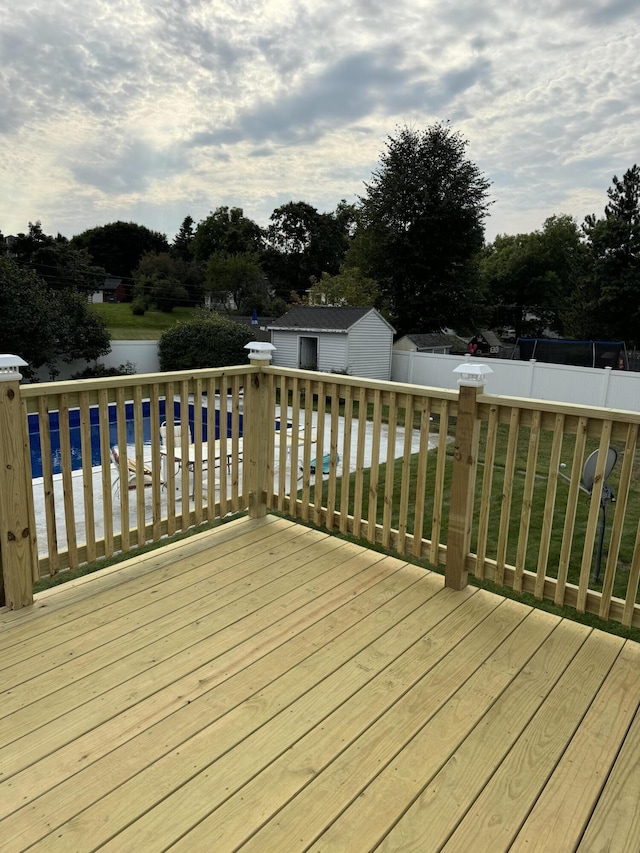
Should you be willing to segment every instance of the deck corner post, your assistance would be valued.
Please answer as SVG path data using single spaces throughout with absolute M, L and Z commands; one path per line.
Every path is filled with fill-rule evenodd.
M 33 580 L 37 575 L 37 554 L 35 544 L 35 532 L 32 528 L 34 517 L 28 435 L 21 401 L 20 384 L 21 375 L 18 368 L 27 364 L 24 360 L 14 355 L 0 355 L 0 604 L 12 609 L 19 609 L 33 604 Z
M 447 550 L 445 572 L 445 586 L 461 591 L 467 584 L 468 576 L 466 562 L 470 547 L 480 425 L 480 421 L 477 415 L 477 391 L 484 386 L 484 375 L 493 372 L 487 365 L 465 363 L 456 368 L 454 372 L 460 373 L 458 406 L 453 463 L 450 506 L 447 539 Z
M 269 396 L 267 375 L 263 370 L 264 365 L 270 363 L 273 345 L 265 342 L 249 342 L 245 348 L 249 350 L 250 364 L 254 369 L 248 378 L 248 384 L 245 395 L 245 408 L 243 428 L 244 443 L 245 486 L 248 499 L 249 518 L 261 518 L 267 514 L 267 495 L 268 441 L 273 439 L 274 425 L 269 426 Z

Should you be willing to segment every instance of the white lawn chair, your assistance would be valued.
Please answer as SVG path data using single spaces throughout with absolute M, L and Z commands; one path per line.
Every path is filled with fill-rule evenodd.
M 137 464 L 135 459 L 127 456 L 127 489 L 132 490 L 137 488 L 138 478 Z M 117 447 L 111 447 L 111 458 L 116 472 L 116 476 L 112 484 L 112 488 L 115 494 L 119 494 L 120 486 L 120 455 Z M 153 472 L 151 468 L 143 464 L 143 475 L 142 486 L 145 487 L 151 486 L 153 482 Z

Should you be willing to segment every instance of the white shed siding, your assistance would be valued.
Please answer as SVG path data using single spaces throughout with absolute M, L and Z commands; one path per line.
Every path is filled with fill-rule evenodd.
M 371 312 L 365 316 L 350 329 L 349 338 L 348 368 L 350 374 L 376 379 L 386 380 L 390 379 L 391 363 L 391 355 L 393 343 L 393 331 L 377 313 Z
M 272 343 L 276 348 L 273 354 L 272 363 L 277 366 L 291 368 L 298 368 L 298 333 L 294 331 L 284 331 L 272 330 Z
M 348 370 L 348 332 L 338 333 L 318 332 L 318 370 L 325 372 L 330 372 L 334 371 L 343 372 Z

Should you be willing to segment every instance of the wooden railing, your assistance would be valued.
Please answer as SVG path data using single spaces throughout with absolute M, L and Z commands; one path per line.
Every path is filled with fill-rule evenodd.
M 136 547 L 247 507 L 253 517 L 274 510 L 444 569 L 447 585 L 459 589 L 467 583 L 467 574 L 628 625 L 639 626 L 640 534 L 639 414 L 491 396 L 463 386 L 460 392 L 273 367 L 254 361 L 251 365 L 214 370 L 13 387 L 21 408 L 19 447 L 28 450 L 27 417 L 36 418 L 44 467 L 31 489 L 30 453 L 23 454 L 25 506 L 0 485 L 0 518 L 8 519 L 7 506 L 17 507 L 11 526 L 11 545 L 1 551 L 7 605 L 17 607 L 30 602 L 30 584 L 37 578 Z M 617 462 L 607 484 L 617 495 L 603 526 L 604 467 L 609 448 L 616 450 Z M 2 463 L 15 446 L 15 404 L 0 406 L 0 436 L 14 435 Z M 584 461 L 595 450 L 599 451 L 591 496 L 580 487 Z M 54 411 L 60 434 L 60 474 L 54 473 L 51 430 Z M 75 471 L 71 425 L 77 421 L 80 467 Z M 190 428 L 175 438 L 175 421 L 184 425 L 188 407 Z M 116 464 L 110 461 L 112 447 L 127 448 Z M 212 411 L 217 413 L 218 433 L 210 428 Z
M 30 530 L 32 580 L 137 547 L 240 510 L 245 505 L 240 459 L 243 388 L 252 367 L 246 366 L 219 370 L 170 373 L 27 385 L 18 388 L 23 414 L 20 444 L 29 482 L 27 520 L 23 528 Z M 161 430 L 167 438 L 161 445 Z M 176 427 L 179 423 L 179 437 L 176 442 Z M 32 471 L 32 458 L 38 469 Z M 19 599 L 24 597 L 20 584 Z
M 448 586 L 459 589 L 466 584 L 468 572 L 506 587 L 629 625 L 640 626 L 640 608 L 637 602 L 640 573 L 640 459 L 637 451 L 640 414 L 478 394 L 475 388 L 461 387 L 460 392 L 266 367 L 273 410 L 277 416 L 286 401 L 289 433 L 278 433 L 268 461 L 270 482 L 269 506 L 304 520 L 362 538 L 397 553 L 444 566 Z M 586 494 L 581 482 L 584 463 L 592 451 L 598 451 L 592 494 Z M 613 488 L 616 499 L 603 526 L 603 487 Z M 606 485 L 603 476 L 609 448 L 616 450 L 617 463 Z M 317 475 L 324 456 L 324 476 Z

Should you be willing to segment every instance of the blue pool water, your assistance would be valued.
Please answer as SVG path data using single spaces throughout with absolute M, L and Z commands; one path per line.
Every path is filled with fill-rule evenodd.
M 38 418 L 37 414 L 29 414 L 28 421 L 32 478 L 43 477 L 43 467 Z M 69 414 L 70 440 L 72 465 L 73 470 L 82 469 L 82 460 L 79 409 L 70 409 Z M 54 474 L 61 473 L 60 428 L 58 411 L 51 411 L 49 417 L 51 444 L 52 470 Z M 90 407 L 91 463 L 92 467 L 102 465 L 100 445 L 99 411 L 97 407 Z M 151 444 L 151 403 L 145 400 L 142 404 L 143 441 L 147 445 Z M 109 422 L 109 447 L 117 445 L 117 413 L 115 404 L 108 406 Z M 133 403 L 126 403 L 126 444 L 135 444 Z M 208 433 L 208 408 L 202 407 L 202 440 L 206 442 Z M 165 400 L 161 400 L 155 417 L 159 426 L 166 419 Z M 215 408 L 215 439 L 220 437 L 219 410 Z M 189 405 L 189 422 L 192 436 L 194 434 L 194 406 Z M 180 402 L 174 402 L 174 421 L 181 421 Z M 232 416 L 227 412 L 227 435 L 231 436 Z M 242 435 L 242 414 L 239 418 L 240 435 Z

